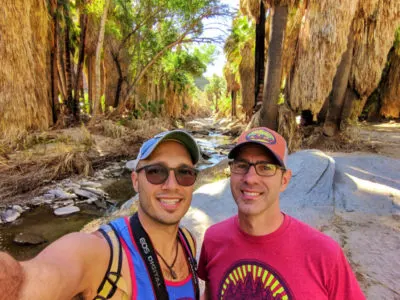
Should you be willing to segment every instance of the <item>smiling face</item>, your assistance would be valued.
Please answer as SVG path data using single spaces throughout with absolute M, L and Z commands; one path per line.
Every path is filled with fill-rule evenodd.
M 232 193 L 236 203 L 238 206 L 239 214 L 247 216 L 255 216 L 265 214 L 272 216 L 280 214 L 279 199 L 279 193 L 285 190 L 290 180 L 291 174 L 291 170 L 284 171 L 279 168 L 274 176 L 266 177 L 259 176 L 256 172 L 253 165 L 245 175 L 231 173 L 231 181 L 230 179 Z M 275 163 L 275 161 L 266 149 L 262 146 L 255 144 L 249 144 L 242 147 L 234 159 L 243 160 L 253 163 L 263 161 L 271 163 Z
M 168 178 L 164 183 L 158 185 L 152 184 L 148 181 L 144 170 L 138 173 L 132 172 L 132 180 L 134 188 L 139 194 L 139 211 L 141 218 L 145 218 L 149 221 L 165 225 L 176 225 L 184 215 L 190 207 L 194 185 L 186 187 L 178 184 L 175 177 L 174 173 L 171 169 Z M 160 143 L 148 159 L 140 161 L 138 167 L 160 163 L 170 168 L 175 168 L 181 166 L 187 166 L 194 167 L 189 153 L 183 145 L 174 141 L 166 141 Z

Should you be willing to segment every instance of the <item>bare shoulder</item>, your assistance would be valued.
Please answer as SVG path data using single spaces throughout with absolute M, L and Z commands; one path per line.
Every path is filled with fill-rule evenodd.
M 109 249 L 107 243 L 102 237 L 95 234 L 81 233 L 72 233 L 62 237 L 48 246 L 34 258 L 21 264 L 24 270 L 25 275 L 22 295 L 21 299 L 70 299 L 74 296 L 79 293 L 91 294 L 91 291 L 97 289 L 98 285 L 101 281 L 107 268 L 109 256 Z

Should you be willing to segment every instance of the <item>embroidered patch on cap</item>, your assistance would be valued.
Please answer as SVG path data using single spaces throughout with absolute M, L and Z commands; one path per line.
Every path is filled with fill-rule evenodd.
M 276 142 L 276 140 L 273 134 L 272 134 L 268 131 L 262 129 L 258 129 L 247 134 L 246 139 L 246 140 L 251 141 L 253 141 L 268 144 L 275 144 Z

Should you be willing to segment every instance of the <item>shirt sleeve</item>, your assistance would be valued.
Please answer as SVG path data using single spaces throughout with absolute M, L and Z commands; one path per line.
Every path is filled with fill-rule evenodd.
M 342 250 L 340 248 L 337 258 L 336 264 L 333 270 L 329 282 L 328 291 L 330 300 L 343 300 L 347 299 L 358 300 L 362 300 L 366 299 L 352 270 Z
M 208 281 L 207 266 L 207 260 L 208 262 L 206 251 L 206 242 L 207 240 L 205 235 L 201 250 L 200 255 L 198 267 L 198 277 L 205 281 Z

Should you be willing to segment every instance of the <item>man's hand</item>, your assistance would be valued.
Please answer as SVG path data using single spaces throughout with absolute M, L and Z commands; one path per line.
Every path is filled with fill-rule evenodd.
M 5 252 L 0 252 L 0 300 L 18 299 L 18 294 L 22 285 L 24 277 L 24 274 L 20 263 L 13 258 Z

